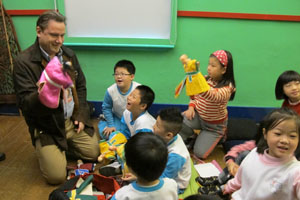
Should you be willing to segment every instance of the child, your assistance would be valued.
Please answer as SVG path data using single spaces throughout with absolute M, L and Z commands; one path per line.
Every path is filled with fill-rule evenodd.
M 210 88 L 208 91 L 195 95 L 190 101 L 188 110 L 183 113 L 184 115 L 183 127 L 179 134 L 181 135 L 184 141 L 194 134 L 194 129 L 201 129 L 201 133 L 197 137 L 194 146 L 194 152 L 196 156 L 205 159 L 213 150 L 218 143 L 225 135 L 225 131 L 227 127 L 227 119 L 228 117 L 227 104 L 229 100 L 233 100 L 235 93 L 235 83 L 233 71 L 233 62 L 231 53 L 224 50 L 218 50 L 210 55 L 209 64 L 207 68 L 208 74 L 206 78 Z
M 292 109 L 300 115 L 300 75 L 298 72 L 291 70 L 282 73 L 278 78 L 276 84 L 275 91 L 276 99 L 279 100 L 284 99 L 284 102 L 282 103 L 282 107 L 287 107 Z M 296 152 L 296 157 L 299 161 L 300 159 L 300 150 Z
M 143 85 L 138 85 L 127 98 L 127 102 L 126 109 L 123 114 L 121 121 L 123 129 L 120 130 L 121 135 L 122 134 L 128 139 L 137 133 L 144 132 L 153 132 L 153 126 L 155 123 L 155 119 L 147 111 L 154 101 L 155 95 L 151 88 L 147 86 Z M 120 172 L 119 167 L 120 165 L 124 166 L 124 164 L 117 161 L 113 163 L 100 168 L 100 174 L 107 176 L 112 176 Z M 115 136 L 115 131 L 112 135 L 110 136 Z M 109 141 L 114 139 L 110 137 Z M 116 154 L 112 151 L 113 155 Z M 99 159 L 101 160 L 102 155 Z M 104 146 L 109 146 L 108 144 Z M 100 148 L 101 150 L 101 145 Z
M 108 139 L 109 135 L 113 132 L 117 130 L 121 130 L 123 128 L 120 121 L 124 111 L 126 107 L 126 101 L 128 96 L 136 87 L 141 84 L 133 81 L 135 74 L 135 68 L 134 64 L 130 61 L 126 60 L 121 60 L 116 63 L 114 69 L 114 73 L 113 75 L 116 83 L 115 83 L 108 88 L 105 94 L 104 100 L 102 105 L 102 109 L 104 116 L 105 120 L 101 120 L 98 125 L 100 135 L 102 139 Z
M 168 160 L 166 168 L 163 173 L 161 177 L 166 177 L 174 179 L 177 183 L 179 188 L 179 194 L 183 193 L 185 188 L 187 188 L 190 180 L 191 174 L 191 168 L 190 155 L 180 135 L 176 134 L 181 130 L 182 126 L 183 118 L 179 109 L 175 108 L 167 108 L 160 111 L 157 118 L 155 125 L 153 126 L 154 134 L 159 135 L 168 145 Z
M 196 181 L 198 181 L 203 187 L 199 188 L 199 193 L 204 194 L 219 194 L 222 189 L 221 190 L 221 185 L 223 185 L 227 183 L 227 181 L 234 177 L 237 172 L 240 165 L 243 160 L 248 154 L 250 151 L 256 147 L 256 143 L 258 143 L 260 139 L 261 135 L 261 133 L 260 135 L 261 130 L 258 130 L 258 134 L 255 136 L 255 140 L 251 140 L 239 145 L 237 145 L 231 148 L 230 151 L 226 154 L 224 158 L 226 162 L 226 168 L 220 173 L 218 177 L 214 176 L 214 177 L 203 178 L 201 177 L 197 177 Z M 264 121 L 260 122 L 264 124 Z
M 300 162 L 296 160 L 294 153 L 299 147 L 300 119 L 298 114 L 288 108 L 281 108 L 273 111 L 265 117 L 264 121 L 260 125 L 259 129 L 261 132 L 262 137 L 257 144 L 257 148 L 252 150 L 243 161 L 237 172 L 236 176 L 227 183 L 224 188 L 224 193 L 233 193 L 231 198 L 237 200 L 241 199 L 245 200 L 250 199 L 280 199 L 291 200 L 300 199 Z
M 291 71 L 286 71 L 281 74 L 278 78 L 276 84 L 275 91 L 276 99 L 279 100 L 284 99 L 284 101 L 282 105 L 282 107 L 288 107 L 294 110 L 300 115 L 300 75 L 298 72 L 290 70 Z
M 118 190 L 112 198 L 112 200 L 120 200 L 127 199 L 136 200 L 140 199 L 147 200 L 152 200 L 156 199 L 163 200 L 178 200 L 177 190 L 177 186 L 176 182 L 172 179 L 166 178 L 159 178 L 164 170 L 168 159 L 168 153 L 166 145 L 164 141 L 160 137 L 150 133 L 144 133 L 144 132 L 135 135 L 129 139 L 125 146 L 125 157 L 126 161 L 129 171 L 137 177 L 137 181 L 125 186 Z
M 135 90 L 128 96 L 127 101 L 126 110 L 124 111 L 123 116 L 121 120 L 123 124 L 124 124 L 126 128 L 122 130 L 120 130 L 126 137 L 128 139 L 137 133 L 142 132 L 153 132 L 153 125 L 155 124 L 155 120 L 152 116 L 152 115 L 147 112 L 148 108 L 152 105 L 153 101 L 154 101 L 155 95 L 151 88 L 147 86 L 143 85 L 140 85 L 135 88 Z

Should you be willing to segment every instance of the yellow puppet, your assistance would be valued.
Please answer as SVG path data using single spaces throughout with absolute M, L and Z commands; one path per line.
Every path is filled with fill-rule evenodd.
M 118 162 L 121 164 L 122 168 L 122 174 L 124 175 L 129 172 L 128 168 L 126 164 L 125 153 L 125 144 L 125 143 L 118 146 L 112 146 L 109 148 L 111 151 L 115 151 L 116 153 Z
M 192 96 L 201 93 L 208 91 L 210 88 L 201 72 L 199 70 L 199 63 L 195 59 L 191 60 L 186 54 L 184 54 L 180 57 L 180 61 L 182 62 L 186 76 L 185 77 L 176 88 L 175 91 L 175 98 L 177 98 L 180 94 L 185 85 L 186 85 L 186 93 L 188 96 Z
M 125 144 L 127 141 L 126 137 L 120 132 L 119 131 L 115 131 L 110 135 L 110 139 L 108 141 L 104 140 L 100 140 L 99 145 L 101 154 L 98 158 L 98 162 L 105 162 L 104 164 L 109 163 L 113 160 L 117 159 L 118 161 L 122 166 L 122 171 L 123 175 L 126 173 L 128 173 L 128 171 L 125 159 L 125 155 L 124 150 Z
M 100 151 L 101 155 L 98 158 L 98 162 L 102 162 L 106 160 L 111 161 L 116 159 L 116 151 L 109 149 L 114 146 L 117 147 L 121 145 L 126 143 L 127 141 L 126 137 L 120 132 L 116 131 L 112 133 L 111 133 L 110 137 L 108 141 L 104 140 L 100 140 L 99 143 Z

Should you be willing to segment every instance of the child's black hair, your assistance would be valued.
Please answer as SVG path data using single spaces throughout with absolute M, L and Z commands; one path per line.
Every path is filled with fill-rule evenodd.
M 222 200 L 222 198 L 217 195 L 207 195 L 197 194 L 193 194 L 195 195 L 191 195 L 183 199 L 186 200 Z
M 137 175 L 137 177 L 149 182 L 153 181 L 159 178 L 165 169 L 168 157 L 168 152 L 166 143 L 162 139 L 162 138 L 150 132 L 140 132 L 135 135 L 129 139 L 125 146 L 125 153 L 126 163 L 131 170 Z
M 257 152 L 261 154 L 265 153 L 264 152 L 268 147 L 267 141 L 265 139 L 263 134 L 263 130 L 266 133 L 271 130 L 275 128 L 277 125 L 286 120 L 289 120 L 294 119 L 297 130 L 298 136 L 300 133 L 300 116 L 293 110 L 286 107 L 282 107 L 284 108 L 275 109 L 266 115 L 262 121 L 260 123 L 256 140 Z M 299 151 L 300 146 L 298 142 L 298 146 L 295 152 L 297 154 Z
M 225 50 L 224 49 L 225 53 L 226 51 L 227 57 L 228 62 L 226 68 L 226 72 L 223 74 L 222 79 L 216 86 L 216 88 L 219 88 L 230 85 L 230 82 L 235 89 L 236 87 L 234 76 L 233 63 L 233 61 L 232 55 L 229 51 Z M 233 100 L 235 96 L 235 92 L 236 91 L 232 92 L 231 97 L 230 95 L 230 100 Z M 220 62 L 218 63 L 220 63 L 222 67 L 226 67 Z M 215 57 L 212 53 L 210 56 L 211 57 Z
M 287 100 L 288 98 L 284 93 L 283 89 L 284 85 L 292 81 L 300 81 L 300 74 L 298 72 L 291 70 L 289 70 L 284 72 L 278 77 L 275 88 L 275 95 L 277 100 L 279 100 L 283 99 Z
M 158 115 L 160 118 L 164 123 L 164 129 L 168 132 L 174 133 L 173 134 L 174 136 L 182 129 L 183 117 L 179 108 L 175 107 L 169 107 L 171 108 L 166 108 L 159 111 Z
M 114 67 L 114 71 L 115 73 L 116 69 L 120 67 L 121 68 L 126 68 L 129 73 L 131 74 L 135 74 L 135 70 L 136 70 L 134 65 L 131 61 L 127 60 L 121 60 L 117 62 Z
M 148 110 L 152 104 L 155 98 L 155 94 L 151 88 L 145 85 L 140 85 L 135 88 L 138 90 L 139 90 L 141 98 L 141 104 L 146 104 L 146 106 L 145 110 Z

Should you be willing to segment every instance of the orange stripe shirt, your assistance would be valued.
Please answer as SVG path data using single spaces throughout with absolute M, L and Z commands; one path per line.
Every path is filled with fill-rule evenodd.
M 195 95 L 193 99 L 191 99 L 189 106 L 193 106 L 203 120 L 204 120 L 211 123 L 220 123 L 227 119 L 228 115 L 227 106 L 227 104 L 233 91 L 234 91 L 234 87 L 232 85 L 226 86 L 220 88 L 216 88 L 214 87 L 218 84 L 210 79 L 208 79 L 207 82 L 211 88 L 210 89 L 209 91 Z

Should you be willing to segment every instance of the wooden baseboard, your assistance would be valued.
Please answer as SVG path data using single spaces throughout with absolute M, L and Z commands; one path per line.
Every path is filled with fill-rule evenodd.
M 6 95 L 0 94 L 0 104 L 15 104 L 16 102 L 16 95 L 14 94 L 4 94 Z

